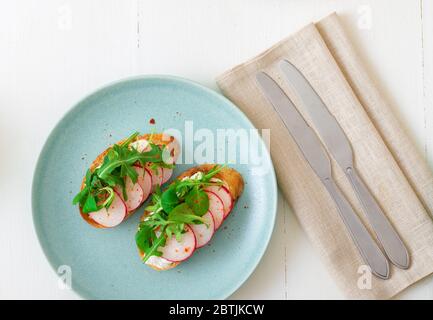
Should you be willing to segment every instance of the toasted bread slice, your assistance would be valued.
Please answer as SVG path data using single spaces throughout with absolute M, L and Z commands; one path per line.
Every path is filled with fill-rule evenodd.
M 239 198 L 243 191 L 244 187 L 244 182 L 241 174 L 234 169 L 226 167 L 224 167 L 213 177 L 219 179 L 223 182 L 225 187 L 229 190 L 233 203 Z M 182 262 L 173 262 L 163 258 L 154 256 L 145 262 L 149 266 L 158 271 L 162 271 L 171 269 L 179 265 Z M 192 168 L 184 172 L 176 178 L 180 180 L 186 177 L 190 177 L 196 173 L 201 172 L 205 174 L 211 170 L 216 164 L 203 164 Z M 147 217 L 149 213 L 145 212 L 141 218 L 141 222 Z M 141 259 L 145 258 L 144 257 L 144 253 L 139 249 L 139 254 Z
M 140 140 L 145 140 L 149 141 L 151 139 L 152 143 L 159 146 L 169 146 L 170 154 L 173 158 L 174 162 L 179 154 L 179 147 L 174 137 L 160 133 L 157 134 L 144 134 L 136 138 L 133 142 Z M 92 172 L 102 164 L 105 157 L 109 151 L 112 147 L 111 146 L 99 154 L 96 158 L 90 165 L 90 169 Z M 89 217 L 89 215 L 82 212 L 81 208 L 79 208 L 80 213 L 83 219 L 87 222 L 94 227 L 99 228 L 108 228 L 101 225 Z M 124 220 L 125 220 L 137 210 L 135 210 L 128 212 Z M 84 176 L 81 186 L 81 191 L 85 186 L 85 178 Z M 125 139 L 121 140 L 115 144 L 121 144 Z

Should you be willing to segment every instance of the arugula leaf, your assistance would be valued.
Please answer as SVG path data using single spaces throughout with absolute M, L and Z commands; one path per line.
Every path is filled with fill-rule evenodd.
M 143 262 L 145 262 L 152 256 L 160 256 L 162 253 L 156 250 L 163 245 L 164 247 L 166 240 L 164 227 L 160 232 L 160 236 L 157 236 L 154 230 L 143 222 L 140 225 L 135 237 L 136 242 L 137 246 L 144 254 Z
M 88 169 L 86 173 L 85 180 L 86 187 L 87 186 L 91 187 L 90 186 L 92 182 L 92 173 L 90 169 Z
M 209 199 L 207 194 L 202 188 L 209 185 L 217 185 L 221 183 L 217 182 L 203 181 L 204 175 L 198 179 L 187 179 L 174 181 L 167 190 L 166 190 L 159 196 L 152 198 L 152 205 L 146 208 L 149 212 L 161 212 L 167 215 L 165 222 L 164 217 L 156 219 L 159 221 L 153 221 L 155 215 L 150 216 L 148 223 L 156 226 L 163 225 L 167 225 L 166 230 L 167 234 L 176 234 L 177 238 L 184 230 L 184 224 L 192 224 L 203 223 L 206 221 L 201 217 L 209 210 Z M 215 166 L 207 176 L 207 180 L 209 179 L 220 170 L 220 166 Z
M 153 231 L 151 227 L 144 225 L 146 224 L 141 223 L 137 232 L 135 236 L 136 245 L 142 252 L 146 252 L 151 246 L 151 234 Z
M 164 211 L 168 213 L 169 213 L 179 204 L 180 200 L 177 195 L 176 190 L 176 188 L 171 187 L 166 190 L 166 191 L 162 193 L 161 198 L 161 205 Z
M 123 185 L 124 187 L 125 183 L 124 179 L 119 176 L 115 174 L 110 174 L 105 177 L 104 182 L 108 185 L 112 187 L 114 187 L 118 185 L 122 187 Z
M 134 149 L 121 148 L 121 147 L 114 145 L 112 149 L 108 152 L 109 161 L 105 162 L 97 171 L 98 177 L 103 180 L 116 169 L 121 166 L 121 171 L 120 176 L 124 177 L 128 175 L 132 172 L 134 172 L 130 178 L 136 183 L 137 176 L 135 172 L 132 167 L 136 162 L 140 162 L 143 166 L 148 162 L 156 162 L 160 161 L 161 157 L 160 149 L 156 146 L 152 146 L 151 150 L 147 152 L 141 153 Z M 130 168 L 132 170 L 127 170 Z
M 85 178 L 85 185 L 83 189 L 73 198 L 73 205 L 75 205 L 78 203 L 80 203 L 81 208 L 85 203 L 90 192 L 92 177 L 92 172 L 89 170 L 87 170 Z
M 119 185 L 122 189 L 123 197 L 127 201 L 127 196 L 125 188 L 125 178 L 129 177 L 135 184 L 138 179 L 138 175 L 133 166 L 138 162 L 143 166 L 147 163 L 152 163 L 152 166 L 166 166 L 162 162 L 162 151 L 163 147 L 150 143 L 151 150 L 144 152 L 139 152 L 133 148 L 129 148 L 130 143 L 136 140 L 139 133 L 135 132 L 121 143 L 113 145 L 104 158 L 101 166 L 93 171 L 87 170 L 85 180 L 85 187 L 74 197 L 72 202 L 74 205 L 78 204 L 84 213 L 96 211 L 105 206 L 108 208 L 111 204 L 114 197 L 113 188 Z M 103 205 L 99 205 L 102 201 Z
M 194 224 L 199 223 L 204 223 L 205 221 L 202 217 L 195 215 L 193 210 L 191 208 L 187 203 L 181 203 L 172 210 L 168 215 L 168 220 L 171 221 L 178 223 Z
M 151 256 L 160 256 L 163 254 L 162 253 L 158 251 L 158 248 L 164 246 L 166 242 L 166 238 L 163 231 L 158 238 L 154 239 L 153 240 L 152 248 L 151 246 L 145 253 L 143 260 L 144 264 Z
M 115 195 L 115 194 L 114 190 L 110 187 L 105 187 L 98 191 L 98 194 L 104 193 L 108 194 L 105 201 L 104 201 L 100 207 L 104 207 L 108 208 L 112 203 L 114 199 Z
M 163 192 L 158 188 L 152 196 L 151 205 L 146 208 L 147 211 L 152 213 L 141 224 L 136 236 L 137 245 L 145 254 L 143 261 L 147 261 L 148 258 L 153 255 L 161 255 L 157 248 L 165 245 L 166 240 L 174 235 L 179 242 L 185 232 L 185 224 L 206 224 L 206 220 L 202 217 L 209 209 L 209 197 L 203 189 L 204 186 L 219 185 L 223 182 L 211 182 L 210 179 L 221 170 L 224 166 L 215 165 L 209 172 L 198 177 L 175 181 Z M 158 230 L 158 237 L 155 230 Z
M 152 198 L 151 202 L 152 204 L 146 207 L 144 211 L 156 213 L 161 211 L 162 210 L 161 198 L 161 194 L 157 192 L 157 189 L 156 192 L 152 194 Z
M 92 212 L 100 210 L 99 209 L 97 203 L 94 196 L 90 194 L 89 194 L 84 204 L 82 209 L 83 213 L 88 213 Z
M 123 177 L 128 177 L 133 181 L 131 182 L 136 183 L 138 180 L 138 174 L 135 169 L 131 168 L 133 167 L 125 163 L 121 165 L 120 176 Z
M 87 170 L 85 180 L 85 184 L 83 189 L 74 197 L 72 202 L 74 205 L 78 203 L 82 209 L 83 213 L 88 213 L 90 212 L 99 210 L 95 196 L 91 193 L 93 180 L 92 172 L 89 170 Z
M 174 234 L 177 241 L 180 242 L 182 238 L 182 234 L 184 233 L 185 228 L 185 224 L 183 223 L 179 223 L 177 224 L 169 224 L 166 229 L 166 231 L 167 237 L 171 237 Z
M 138 137 L 139 133 L 140 132 L 135 132 L 131 135 L 125 140 L 120 144 L 120 146 L 124 146 L 128 147 L 131 142 L 132 142 Z
M 77 205 L 75 204 L 80 203 L 80 206 L 84 205 L 86 199 L 89 192 L 89 188 L 85 187 L 73 198 L 73 205 Z
M 222 165 L 216 165 L 205 174 L 201 180 L 205 182 L 207 182 L 220 171 L 227 165 L 224 164 Z
M 205 191 L 204 191 L 196 186 L 186 195 L 185 199 L 185 203 L 187 203 L 194 213 L 195 214 L 199 216 L 202 216 L 208 211 L 209 207 L 209 198 Z

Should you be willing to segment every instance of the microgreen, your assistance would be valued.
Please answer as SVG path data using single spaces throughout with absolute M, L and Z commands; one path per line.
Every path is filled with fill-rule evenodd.
M 201 189 L 199 189 L 199 186 L 194 186 L 191 190 L 186 196 L 185 199 L 185 203 L 188 204 L 195 214 L 199 216 L 203 216 L 208 210 L 209 206 L 209 199 L 207 194 Z
M 145 257 L 144 255 L 143 261 L 147 261 L 147 259 L 154 255 L 155 256 L 160 256 L 161 252 L 157 251 L 158 248 L 165 245 L 166 239 L 164 232 L 165 230 L 165 226 L 159 233 L 159 237 L 157 234 L 152 228 L 142 223 L 141 223 L 135 237 L 137 245 L 142 252 L 145 252 Z
M 88 170 L 86 174 L 84 188 L 73 198 L 73 205 L 78 204 L 84 213 L 88 213 L 97 211 L 104 207 L 108 208 L 111 204 L 115 195 L 114 190 L 115 186 L 121 188 L 124 200 L 128 200 L 125 188 L 125 180 L 128 176 L 135 184 L 139 176 L 133 166 L 139 164 L 143 166 L 150 162 L 153 167 L 161 166 L 166 166 L 162 160 L 162 153 L 163 147 L 160 147 L 149 141 L 150 150 L 145 152 L 139 152 L 134 148 L 130 148 L 130 144 L 136 140 L 140 133 L 136 132 L 120 143 L 113 145 L 109 150 L 103 160 L 101 166 L 92 171 Z
M 161 256 L 157 248 L 165 246 L 165 241 L 160 238 L 166 239 L 175 236 L 177 241 L 181 241 L 182 235 L 185 231 L 185 225 L 190 224 L 200 224 L 205 223 L 205 219 L 201 217 L 209 210 L 209 198 L 203 188 L 207 186 L 216 185 L 220 185 L 222 182 L 215 182 L 210 180 L 222 169 L 222 166 L 215 166 L 206 173 L 194 178 L 189 177 L 182 180 L 175 180 L 163 193 L 158 188 L 152 196 L 151 204 L 145 210 L 150 214 L 141 222 L 135 238 L 138 247 L 144 254 L 144 263 L 152 255 Z
M 161 196 L 161 204 L 162 208 L 165 212 L 169 213 L 179 204 L 180 200 L 178 196 L 177 195 L 176 188 L 172 187 L 166 190 Z

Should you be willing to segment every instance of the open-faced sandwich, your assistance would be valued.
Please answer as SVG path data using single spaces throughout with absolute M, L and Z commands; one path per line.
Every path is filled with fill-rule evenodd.
M 242 177 L 236 170 L 218 165 L 204 164 L 188 170 L 182 174 L 162 192 L 158 189 L 153 195 L 151 203 L 145 210 L 136 234 L 136 242 L 140 256 L 145 263 L 156 270 L 167 270 L 175 267 L 181 262 L 191 257 L 195 250 L 208 243 L 217 229 L 221 226 L 224 220 L 231 212 L 234 204 L 241 194 L 244 186 Z
M 115 144 L 104 151 L 92 162 L 82 182 L 81 190 L 73 200 L 73 204 L 78 204 L 80 213 L 84 220 L 94 227 L 101 228 L 110 228 L 118 225 L 133 213 L 149 196 L 153 191 L 157 189 L 171 177 L 174 165 L 179 149 L 174 137 L 161 134 L 143 134 L 135 133 L 129 137 Z

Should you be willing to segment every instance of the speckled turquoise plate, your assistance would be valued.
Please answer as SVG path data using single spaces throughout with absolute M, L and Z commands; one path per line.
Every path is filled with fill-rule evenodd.
M 265 162 L 271 169 L 267 175 L 255 175 L 248 165 L 236 164 L 231 165 L 242 174 L 246 183 L 244 192 L 230 215 L 208 245 L 200 249 L 188 260 L 173 270 L 158 272 L 142 264 L 137 253 L 134 236 L 142 209 L 115 229 L 95 229 L 82 220 L 76 208 L 71 205 L 72 198 L 79 188 L 83 175 L 93 159 L 108 146 L 135 131 L 148 132 L 153 128 L 158 132 L 168 128 L 174 128 L 184 132 L 185 121 L 193 120 L 194 129 L 207 128 L 214 132 L 218 129 L 232 128 L 254 129 L 253 125 L 231 102 L 215 92 L 195 83 L 180 78 L 161 76 L 150 76 L 129 79 L 109 85 L 95 92 L 82 100 L 68 112 L 51 133 L 40 155 L 34 176 L 32 194 L 33 220 L 42 247 L 49 261 L 55 270 L 62 266 L 70 266 L 72 273 L 72 288 L 84 298 L 97 299 L 222 299 L 228 297 L 249 277 L 261 258 L 268 244 L 274 226 L 277 196 L 276 180 L 270 158 L 266 152 Z M 174 177 L 193 165 L 178 165 L 174 173 Z M 148 122 L 152 118 L 156 120 L 154 126 Z

